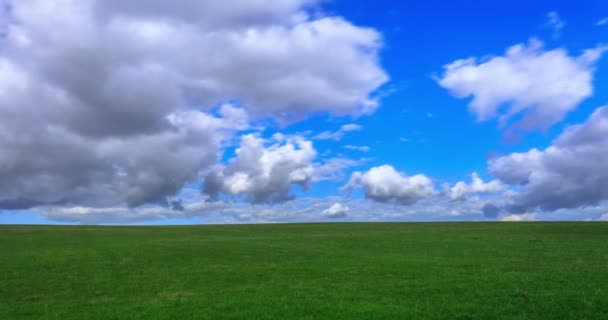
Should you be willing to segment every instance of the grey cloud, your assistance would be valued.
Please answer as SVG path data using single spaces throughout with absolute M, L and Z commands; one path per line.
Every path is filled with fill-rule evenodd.
M 381 36 L 374 29 L 358 27 L 339 17 L 312 18 L 306 11 L 318 2 L 309 0 L 241 1 L 230 6 L 217 0 L 183 1 L 177 4 L 164 1 L 30 0 L 0 0 L 0 4 L 11 8 L 0 13 L 0 32 L 7 34 L 0 41 L 0 207 L 23 208 L 48 204 L 97 207 L 135 207 L 148 204 L 167 205 L 168 199 L 187 183 L 200 182 L 201 175 L 218 161 L 223 146 L 239 132 L 249 128 L 249 115 L 292 121 L 312 113 L 359 114 L 373 111 L 377 104 L 373 94 L 388 78 L 378 63 L 377 54 L 382 44 Z M 237 101 L 242 108 L 219 106 L 226 101 Z
M 110 126 L 120 120 L 131 123 L 130 132 L 155 130 L 164 125 L 163 117 L 178 106 L 195 105 L 205 108 L 229 99 L 238 99 L 257 115 L 296 120 L 310 112 L 330 112 L 341 115 L 370 112 L 377 104 L 369 95 L 388 79 L 378 64 L 376 56 L 381 43 L 380 35 L 372 29 L 357 27 L 338 17 L 314 19 L 305 18 L 293 23 L 275 23 L 267 26 L 250 24 L 244 29 L 233 28 L 220 10 L 206 10 L 224 4 L 218 1 L 184 1 L 175 9 L 166 9 L 167 5 L 157 1 L 141 6 L 113 1 L 62 1 L 63 5 L 52 6 L 41 0 L 26 0 L 15 3 L 15 15 L 19 22 L 10 27 L 8 54 L 23 67 L 37 76 L 37 81 L 47 81 L 56 89 L 65 91 L 70 106 L 81 104 L 75 111 L 67 113 L 76 126 L 80 120 L 96 119 L 97 123 L 79 128 L 90 134 L 112 134 L 117 129 L 127 130 L 123 125 Z M 255 15 L 264 20 L 265 12 L 276 8 L 279 16 L 289 9 L 297 15 L 306 1 L 279 1 L 270 6 L 255 2 L 241 1 L 243 5 L 224 12 L 236 17 Z M 213 26 L 199 26 L 195 22 L 217 19 L 229 23 L 226 29 L 218 29 Z M 94 19 L 100 8 L 109 7 L 106 19 Z M 185 15 L 199 12 L 196 20 L 189 20 Z M 147 19 L 149 14 L 161 16 Z
M 498 217 L 499 213 L 501 212 L 501 208 L 497 206 L 490 203 L 486 203 L 482 208 L 483 215 L 488 218 L 494 218 Z
M 271 6 L 266 0 L 233 0 L 228 4 L 219 0 L 193 1 L 183 1 L 178 4 L 163 0 L 133 0 L 129 1 L 113 0 L 95 1 L 96 11 L 100 18 L 110 18 L 117 15 L 122 16 L 134 16 L 146 19 L 156 19 L 178 21 L 184 21 L 204 27 L 228 27 L 272 24 L 282 22 L 296 21 L 303 18 L 298 15 L 300 8 L 315 5 L 319 0 L 274 0 Z
M 201 119 L 191 118 L 191 123 L 184 123 L 170 131 L 163 131 L 153 135 L 147 135 L 99 140 L 78 136 L 64 130 L 53 128 L 44 128 L 32 129 L 21 132 L 17 131 L 0 133 L 0 147 L 3 151 L 0 161 L 0 201 L 4 202 L 24 198 L 31 199 L 33 204 L 62 202 L 66 204 L 86 203 L 90 205 L 104 206 L 124 204 L 136 206 L 148 203 L 162 204 L 167 196 L 175 193 L 188 181 L 194 182 L 201 168 L 211 165 L 217 160 L 221 135 L 215 130 L 197 128 L 207 119 L 218 121 L 218 125 L 230 126 L 231 119 L 205 116 Z
M 116 207 L 105 207 L 101 208 L 93 207 L 73 206 L 51 207 L 40 207 L 39 209 L 44 217 L 53 221 L 64 223 L 97 224 L 128 223 L 142 223 L 155 221 L 165 219 L 183 219 L 207 216 L 220 213 L 227 209 L 227 205 L 223 203 L 213 203 L 202 201 L 198 201 L 190 203 L 182 204 L 182 207 L 177 210 L 175 208 L 160 206 L 143 206 L 135 208 L 127 208 L 122 206 Z
M 522 212 L 531 209 L 538 208 L 551 211 L 563 208 L 573 208 L 596 205 L 608 197 L 608 107 L 603 107 L 596 110 L 585 123 L 568 127 L 549 147 L 544 150 L 533 149 L 527 152 L 509 154 L 489 161 L 489 170 L 496 177 L 506 183 L 523 187 L 522 191 L 515 195 L 511 210 Z
M 183 204 L 183 200 L 181 199 L 177 199 L 179 200 L 172 200 L 169 204 L 169 205 L 172 210 L 179 211 L 184 211 L 185 209 L 184 205 Z

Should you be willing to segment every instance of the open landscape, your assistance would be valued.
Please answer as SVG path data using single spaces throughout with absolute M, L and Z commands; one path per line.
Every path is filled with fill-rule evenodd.
M 0 319 L 378 319 L 608 319 L 608 223 L 535 223 L 370 223 L 148 227 L 68 226 L 0 226 Z
M 499 0 L 271 0 L 0 0 L 0 320 L 207 320 L 508 319 L 608 319 L 608 0 Z

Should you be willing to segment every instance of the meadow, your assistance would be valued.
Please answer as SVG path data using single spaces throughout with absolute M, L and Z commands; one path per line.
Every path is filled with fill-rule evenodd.
M 148 227 L 68 226 L 0 226 L 0 319 L 121 319 L 576 319 L 608 319 L 608 223 L 536 223 L 356 223 Z

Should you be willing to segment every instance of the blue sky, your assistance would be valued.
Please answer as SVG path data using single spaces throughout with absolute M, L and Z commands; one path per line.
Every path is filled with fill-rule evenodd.
M 37 0 L 22 1 L 0 0 L 5 9 L 0 18 L 0 104 L 0 178 L 0 223 L 136 223 L 153 224 L 330 221 L 549 220 L 608 220 L 608 149 L 606 112 L 599 108 L 607 103 L 608 63 L 604 53 L 608 30 L 608 4 L 602 1 L 374 1 L 317 1 L 283 0 L 266 7 L 253 1 L 236 9 L 226 9 L 217 1 L 186 1 L 181 5 L 123 4 L 119 1 L 58 1 L 54 7 Z M 506 51 L 519 44 L 519 52 L 511 55 Z M 457 61 L 470 58 L 463 69 Z M 481 179 L 471 183 L 473 172 Z

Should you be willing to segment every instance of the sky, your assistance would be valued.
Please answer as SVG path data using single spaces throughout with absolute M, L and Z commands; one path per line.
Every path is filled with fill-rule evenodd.
M 0 224 L 192 224 L 378 221 L 451 221 L 608 220 L 608 106 L 608 4 L 601 0 L 565 1 L 440 1 L 252 0 L 216 1 L 23 0 L 0 0 Z

